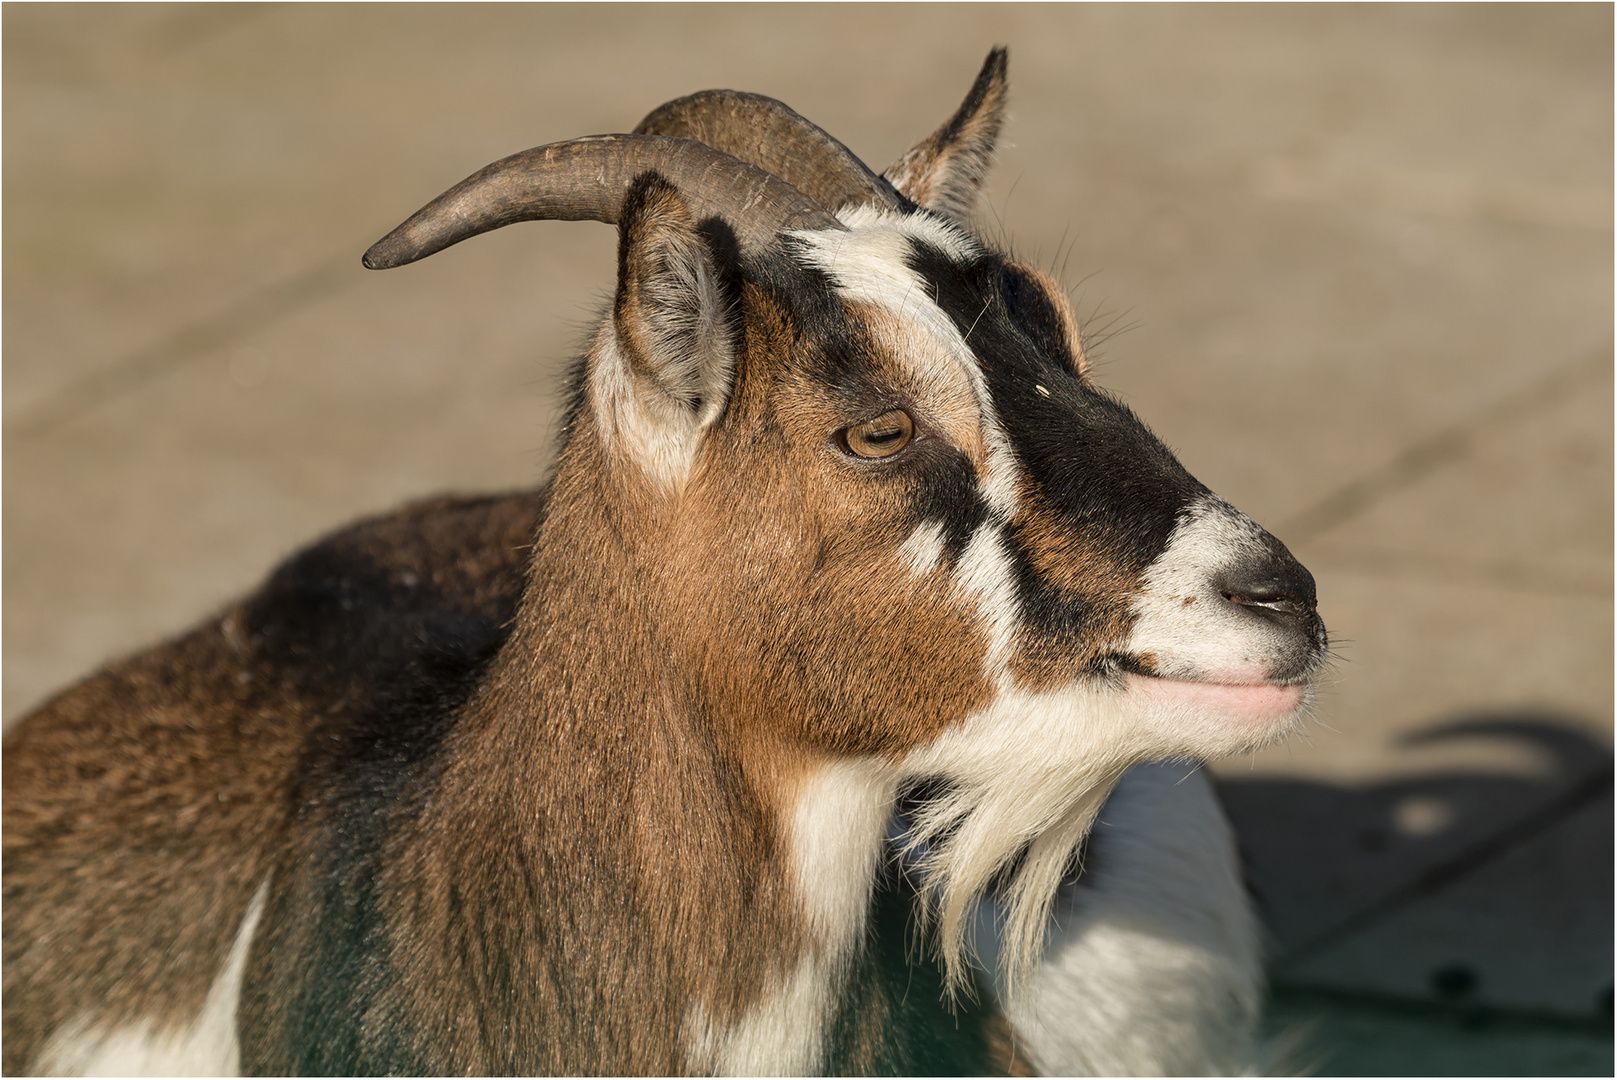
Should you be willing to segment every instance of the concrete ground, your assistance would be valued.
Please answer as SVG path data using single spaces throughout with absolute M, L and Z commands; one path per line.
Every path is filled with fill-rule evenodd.
M 1612 1067 L 1612 10 L 1608 5 L 1441 7 L 701 7 L 11 6 L 4 7 L 4 714 L 9 720 L 105 660 L 182 629 L 254 584 L 281 555 L 342 522 L 433 491 L 501 489 L 536 482 L 551 452 L 558 374 L 613 275 L 613 230 L 552 222 L 501 231 L 395 273 L 362 272 L 359 252 L 427 199 L 485 162 L 543 141 L 629 128 L 656 103 L 707 86 L 755 90 L 787 100 L 881 168 L 954 108 L 991 44 L 1010 45 L 1014 113 L 984 219 L 987 233 L 1064 275 L 1099 338 L 1101 380 L 1127 397 L 1200 478 L 1282 537 L 1314 572 L 1339 659 L 1315 726 L 1280 749 L 1215 766 L 1272 931 L 1272 1029 L 1289 1042 L 1292 1067 L 1355 1074 L 1610 1074 Z

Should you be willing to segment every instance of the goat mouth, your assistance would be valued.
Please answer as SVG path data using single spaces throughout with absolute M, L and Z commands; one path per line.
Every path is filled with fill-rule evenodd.
M 1296 712 L 1307 704 L 1311 697 L 1311 685 L 1306 681 L 1257 681 L 1225 682 L 1168 678 L 1139 672 L 1129 672 L 1123 677 L 1128 691 L 1167 706 L 1185 708 L 1234 720 L 1259 721 L 1284 717 Z

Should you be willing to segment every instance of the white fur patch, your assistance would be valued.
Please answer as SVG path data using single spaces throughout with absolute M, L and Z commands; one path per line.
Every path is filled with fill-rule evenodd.
M 602 441 L 609 450 L 617 450 L 634 462 L 657 488 L 668 495 L 679 490 L 690 473 L 703 423 L 684 405 L 635 377 L 619 346 L 610 322 L 599 334 L 591 355 L 590 392 Z
M 53 1034 L 33 1067 L 37 1073 L 48 1075 L 121 1076 L 231 1076 L 240 1074 L 236 1016 L 246 964 L 256 926 L 265 906 L 269 883 L 266 878 L 251 901 L 234 940 L 196 1018 L 182 1029 L 161 1029 L 147 1020 L 110 1029 L 98 1027 L 90 1016 L 75 1019 Z
M 686 1019 L 685 1042 L 692 1073 L 727 1076 L 801 1076 L 815 1073 L 821 1064 L 826 1023 L 832 1001 L 831 990 L 818 963 L 808 958 L 763 1001 L 749 1009 L 738 1021 L 721 1029 L 710 1021 L 703 1006 L 697 1005 Z
M 1102 802 L 1125 771 L 1143 761 L 1210 757 L 1264 745 L 1289 729 L 1307 702 L 1258 724 L 1228 725 L 1172 697 L 1152 692 L 1166 683 L 1132 678 L 1120 681 L 1082 680 L 1060 689 L 1036 692 L 1005 687 L 987 707 L 906 756 L 900 765 L 904 778 L 947 780 L 944 792 L 928 799 L 911 817 L 907 862 L 920 871 L 922 894 L 936 905 L 940 948 L 951 988 L 961 986 L 971 943 L 967 937 L 973 910 L 994 878 L 1021 859 L 996 892 L 1002 917 L 996 955 L 1005 994 L 1013 998 L 1027 982 L 1049 926 L 1050 911 L 1072 850 L 1089 829 Z
M 909 861 L 921 872 L 922 895 L 936 902 L 940 948 L 951 988 L 964 985 L 970 943 L 966 938 L 973 909 L 992 879 L 1025 849 L 1026 855 L 1006 890 L 1006 941 L 999 951 L 1008 987 L 1019 985 L 1031 968 L 1066 860 L 1119 776 L 1135 762 L 1161 755 L 1149 742 L 1152 725 L 1139 714 L 1139 701 L 1103 684 L 1078 683 L 1054 692 L 1003 690 L 989 706 L 905 757 L 901 767 L 906 778 L 944 778 L 949 790 L 925 803 L 911 820 Z
M 1207 495 L 1177 525 L 1166 549 L 1144 573 L 1144 588 L 1134 603 L 1136 621 L 1127 648 L 1134 655 L 1153 654 L 1157 674 L 1165 678 L 1231 683 L 1255 683 L 1267 680 L 1273 667 L 1272 657 L 1288 643 L 1283 632 L 1263 621 L 1249 617 L 1225 599 L 1215 585 L 1216 574 L 1225 567 L 1268 557 L 1261 528 L 1218 496 Z
M 1188 766 L 1150 765 L 1131 770 L 1102 809 L 1090 837 L 1089 868 L 1076 884 L 1064 884 L 1057 893 L 1049 937 L 1021 993 L 1009 994 L 995 962 L 1004 915 L 992 902 L 980 908 L 978 938 L 987 975 L 1014 1031 L 1018 1050 L 1044 1075 L 1238 1075 L 1250 1065 L 1262 983 L 1258 925 L 1242 883 L 1233 835 L 1204 775 Z
M 902 214 L 867 203 L 847 205 L 835 215 L 851 232 L 869 228 L 880 229 L 895 229 L 938 248 L 951 258 L 966 261 L 980 256 L 983 250 L 980 244 L 965 227 L 937 216 L 926 214 Z
M 923 577 L 938 567 L 942 560 L 944 541 L 942 523 L 934 521 L 921 524 L 915 529 L 900 548 L 900 556 L 915 576 Z
M 845 759 L 823 765 L 805 784 L 797 800 L 788 836 L 800 906 L 811 938 L 828 957 L 847 955 L 860 941 L 888 818 L 895 798 L 896 772 L 891 766 L 873 759 Z
M 956 587 L 975 602 L 980 619 L 987 632 L 988 646 L 984 662 L 984 673 L 1002 692 L 1010 689 L 1012 680 L 1008 668 L 1021 618 L 1020 607 L 1014 574 L 1001 525 L 986 523 L 977 527 L 961 555 L 955 574 Z
M 590 390 L 603 442 L 626 452 L 658 489 L 669 495 L 679 490 L 690 473 L 702 432 L 722 414 L 733 380 L 734 345 L 725 298 L 699 240 L 677 229 L 665 229 L 657 242 L 656 270 L 643 276 L 634 320 L 644 323 L 644 367 L 639 370 L 630 365 L 615 317 L 610 314 L 596 336 L 591 355 Z
M 931 798 L 915 813 L 908 838 L 926 897 L 936 903 L 940 946 L 951 986 L 961 985 L 970 914 L 988 885 L 1020 856 L 1020 862 L 998 890 L 1003 915 L 999 960 L 1006 994 L 1013 996 L 1031 972 L 1068 856 L 1121 774 L 1141 761 L 1224 756 L 1265 746 L 1290 731 L 1311 702 L 1308 688 L 1264 686 L 1272 657 L 1289 644 L 1283 633 L 1226 601 L 1213 584 L 1220 568 L 1267 556 L 1261 529 L 1211 495 L 1182 521 L 1164 554 L 1149 570 L 1130 650 L 1153 653 L 1166 678 L 1083 679 L 1056 690 L 1029 692 L 1017 686 L 1007 670 L 1022 615 L 999 524 L 980 525 L 956 568 L 958 588 L 975 599 L 990 644 L 987 665 L 999 692 L 991 704 L 903 759 L 904 777 L 945 779 L 945 792 Z
M 827 1028 L 851 959 L 862 944 L 874 881 L 884 846 L 885 831 L 895 796 L 896 770 L 876 759 L 847 759 L 823 765 L 804 782 L 787 825 L 787 839 L 799 908 L 808 940 L 804 956 L 770 993 L 737 1021 L 720 1029 L 698 1005 L 687 1018 L 685 1037 L 692 1069 L 726 1075 L 806 1075 L 821 1068 Z

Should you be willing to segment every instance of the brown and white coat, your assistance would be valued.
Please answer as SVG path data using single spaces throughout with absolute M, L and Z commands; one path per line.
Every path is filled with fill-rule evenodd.
M 368 265 L 395 266 L 514 219 L 587 216 L 619 225 L 619 281 L 612 306 L 578 365 L 555 475 L 540 493 L 425 503 L 339 532 L 287 561 L 258 592 L 187 636 L 102 671 L 23 721 L 5 744 L 4 1066 L 7 1072 L 610 1073 L 1196 1072 L 1241 1068 L 1259 991 L 1255 936 L 1228 833 L 1204 780 L 1143 763 L 1236 753 L 1284 736 L 1304 711 L 1327 649 L 1310 578 L 1280 543 L 1197 482 L 1127 408 L 1093 384 L 1063 290 L 975 237 L 967 222 L 1003 117 L 1006 56 L 996 49 L 960 110 L 881 177 L 779 102 L 725 91 L 694 95 L 654 111 L 635 134 L 552 144 L 488 167 L 440 198 L 371 250 Z

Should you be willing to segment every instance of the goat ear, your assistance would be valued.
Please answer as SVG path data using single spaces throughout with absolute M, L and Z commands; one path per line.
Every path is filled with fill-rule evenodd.
M 949 120 L 895 162 L 882 174 L 895 188 L 920 206 L 965 223 L 975 209 L 980 189 L 993 162 L 993 154 L 1004 116 L 1007 93 L 1007 49 L 1000 47 L 991 50 L 967 97 Z
M 595 379 L 599 402 L 606 406 L 614 436 L 663 487 L 677 487 L 687 473 L 701 432 L 721 414 L 730 392 L 734 366 L 734 340 L 728 296 L 712 251 L 685 199 L 673 185 L 656 173 L 645 173 L 630 185 L 619 221 L 619 273 L 612 314 L 615 347 L 601 359 Z

